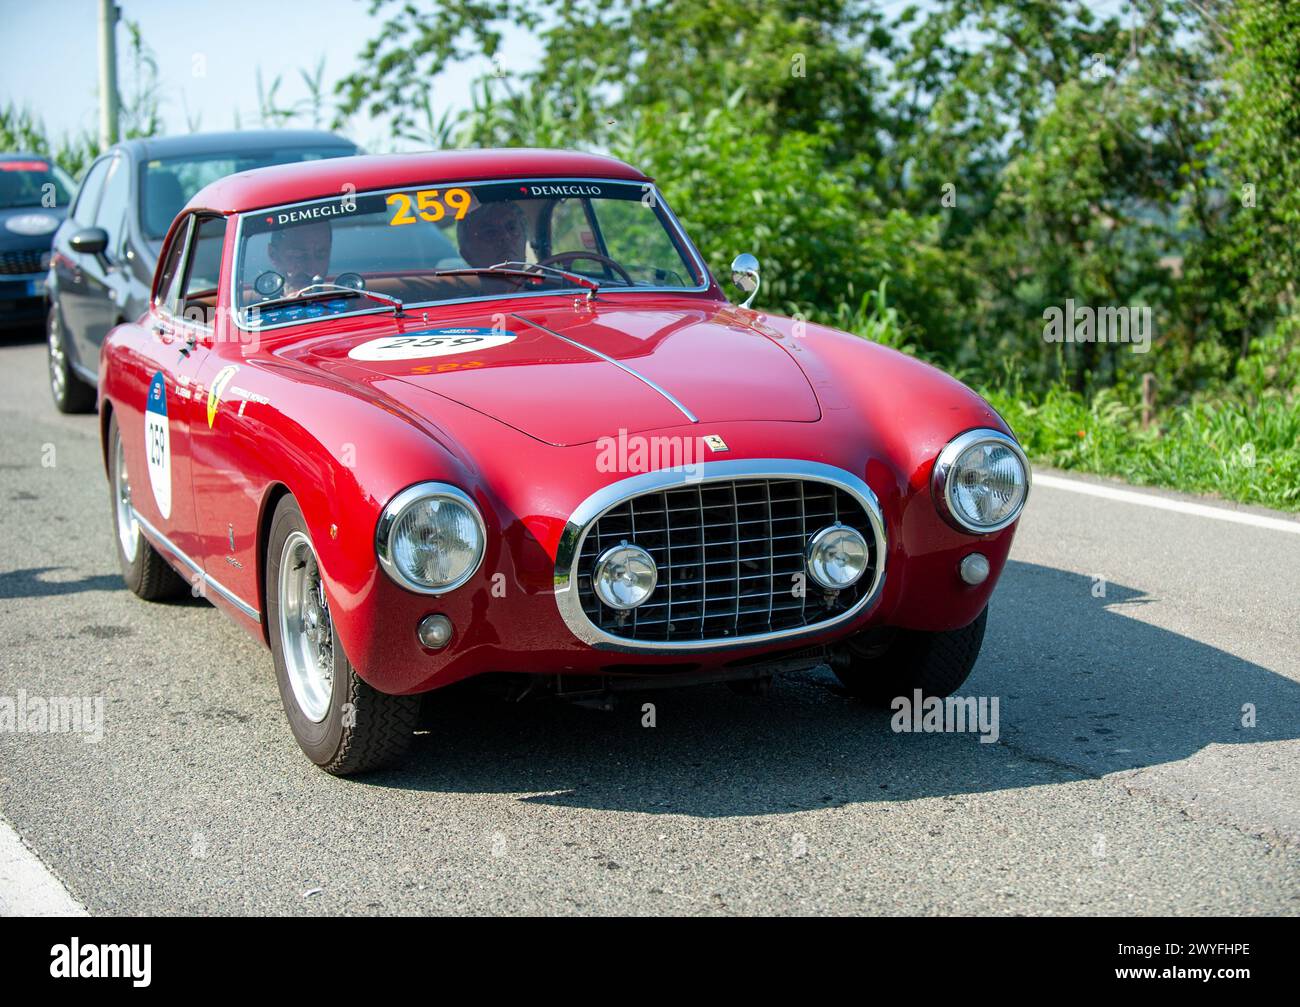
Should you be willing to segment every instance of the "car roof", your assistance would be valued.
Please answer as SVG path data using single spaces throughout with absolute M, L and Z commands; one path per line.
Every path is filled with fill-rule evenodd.
M 165 158 L 184 155 L 237 154 L 288 148 L 331 148 L 356 152 L 356 145 L 342 136 L 323 130 L 248 130 L 243 131 L 200 133 L 174 136 L 154 137 L 120 141 L 114 147 L 128 152 L 139 159 Z
M 41 161 L 51 164 L 55 163 L 51 156 L 27 151 L 0 151 L 0 159 L 7 160 L 32 160 Z
M 520 148 L 508 148 L 340 157 L 260 168 L 237 173 L 213 182 L 194 196 L 187 208 L 232 213 L 354 192 L 448 182 L 533 177 L 562 178 L 600 178 L 649 182 L 650 177 L 613 157 L 569 151 Z

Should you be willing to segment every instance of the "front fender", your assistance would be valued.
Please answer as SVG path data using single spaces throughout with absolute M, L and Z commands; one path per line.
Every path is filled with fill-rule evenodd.
M 793 320 L 768 316 L 763 321 L 809 376 L 828 420 L 846 436 L 862 439 L 868 447 L 865 479 L 882 501 L 889 538 L 889 571 L 880 610 L 891 626 L 941 632 L 971 623 L 988 602 L 1009 553 L 1016 525 L 986 536 L 956 530 L 940 516 L 931 491 L 931 477 L 937 455 L 956 435 L 982 427 L 1014 436 L 999 414 L 977 393 L 939 369 L 900 352 L 825 326 L 807 325 L 797 331 Z M 984 584 L 972 588 L 959 578 L 958 563 L 974 550 L 985 554 L 992 570 Z

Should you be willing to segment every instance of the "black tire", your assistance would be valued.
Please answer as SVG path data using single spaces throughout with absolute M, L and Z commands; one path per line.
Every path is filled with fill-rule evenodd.
M 94 411 L 96 403 L 96 389 L 80 379 L 72 369 L 66 351 L 66 343 L 57 305 L 51 305 L 46 321 L 47 355 L 50 389 L 55 406 L 61 412 L 67 414 L 80 414 Z
M 832 669 L 846 690 L 854 697 L 874 705 L 888 706 L 896 696 L 911 696 L 919 688 L 923 697 L 945 698 L 955 692 L 967 679 L 978 657 L 984 636 L 988 612 L 987 605 L 972 623 L 958 630 L 943 632 L 898 631 L 883 649 L 867 636 L 861 643 L 850 637 L 832 663 Z
M 375 690 L 358 676 L 344 652 L 336 630 L 331 625 L 333 674 L 328 706 L 321 720 L 315 721 L 305 713 L 295 693 L 287 667 L 281 623 L 280 573 L 285 544 L 296 530 L 311 539 L 299 507 L 291 496 L 281 498 L 273 515 L 264 564 L 268 627 L 279 690 L 291 731 L 306 757 L 326 772 L 341 776 L 374 770 L 400 760 L 410 746 L 421 709 L 422 696 L 392 696 Z
M 136 595 L 145 600 L 155 601 L 180 597 L 190 592 L 190 585 L 151 544 L 136 525 L 134 554 L 129 556 L 123 540 L 122 519 L 118 505 L 119 482 L 116 477 L 117 453 L 121 437 L 116 418 L 112 415 L 109 422 L 108 452 L 109 488 L 114 547 L 125 584 Z M 127 497 L 131 496 L 127 479 Z

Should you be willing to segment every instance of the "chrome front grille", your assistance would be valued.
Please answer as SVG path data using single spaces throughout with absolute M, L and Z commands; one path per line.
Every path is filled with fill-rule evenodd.
M 652 648 L 735 643 L 766 637 L 794 635 L 845 618 L 864 605 L 880 580 L 884 537 L 877 506 L 869 489 L 845 472 L 802 462 L 802 466 L 837 473 L 843 482 L 758 473 L 736 478 L 675 479 L 676 485 L 633 494 L 606 508 L 580 530 L 581 544 L 571 571 L 582 615 L 598 639 L 604 638 Z M 853 587 L 830 595 L 807 577 L 804 552 L 813 533 L 837 521 L 860 530 L 869 544 L 871 568 Z M 599 554 L 625 540 L 647 549 L 658 567 L 658 583 L 648 602 L 629 612 L 619 612 L 601 603 L 590 582 Z M 766 468 L 789 468 L 794 463 L 770 463 Z M 704 467 L 738 466 L 729 462 Z

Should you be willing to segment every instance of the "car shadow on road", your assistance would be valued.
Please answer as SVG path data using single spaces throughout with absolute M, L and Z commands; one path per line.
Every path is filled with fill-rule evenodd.
M 50 579 L 47 575 L 71 569 L 63 566 L 22 569 L 0 572 L 0 600 L 13 600 L 62 596 L 97 591 L 115 592 L 126 590 L 120 573 L 82 575 L 76 578 Z M 156 606 L 211 607 L 211 602 L 204 597 L 190 592 L 176 597 L 157 599 L 149 603 Z
M 40 567 L 14 570 L 0 573 L 0 600 L 13 600 L 27 598 L 52 597 L 92 591 L 118 591 L 124 586 L 120 574 L 80 576 L 75 579 L 47 579 L 45 575 L 70 568 L 62 567 Z
M 889 710 L 868 709 L 845 695 L 827 669 L 780 678 L 767 699 L 740 697 L 721 685 L 631 695 L 613 714 L 548 701 L 508 705 L 468 690 L 450 690 L 434 700 L 431 725 L 404 766 L 357 781 L 376 786 L 455 793 L 518 793 L 522 801 L 576 808 L 713 817 L 764 815 L 806 809 L 994 791 L 1082 779 L 1187 758 L 1208 745 L 1274 741 L 1300 734 L 1300 686 L 1272 670 L 1135 618 L 1148 598 L 1137 588 L 1108 584 L 1104 598 L 1095 597 L 1092 578 L 1051 568 L 1012 561 L 995 595 L 982 657 L 959 695 L 999 698 L 999 739 L 983 744 L 976 733 L 894 733 Z M 1245 705 L 1252 705 L 1258 726 L 1243 726 Z M 645 726 L 644 702 L 654 704 L 654 727 Z

